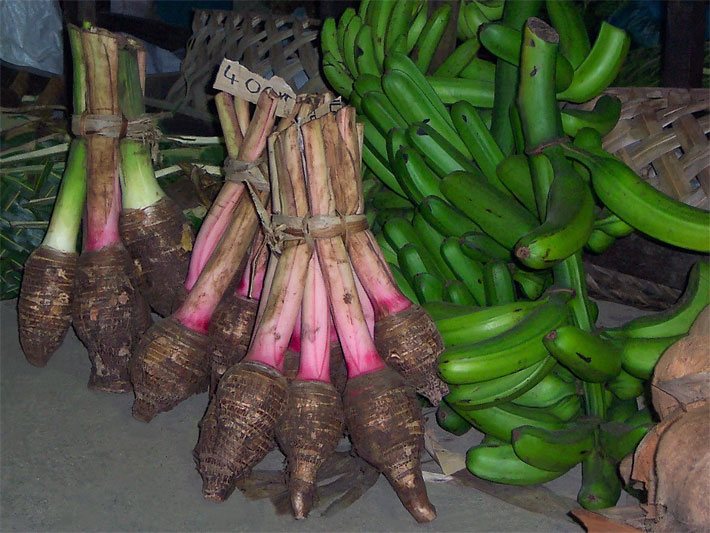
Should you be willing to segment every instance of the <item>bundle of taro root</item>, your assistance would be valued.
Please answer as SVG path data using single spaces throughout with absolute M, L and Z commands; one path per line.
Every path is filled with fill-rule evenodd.
M 172 304 L 172 296 L 185 279 L 193 238 L 191 227 L 176 204 L 161 190 L 153 171 L 149 141 L 156 141 L 157 131 L 145 111 L 143 96 L 145 81 L 145 51 L 136 41 L 97 28 L 68 26 L 73 62 L 73 140 L 47 233 L 42 243 L 27 259 L 18 305 L 20 341 L 27 359 L 32 365 L 45 366 L 62 341 L 71 324 L 88 350 L 91 367 L 89 387 L 112 392 L 129 392 L 131 388 L 128 371 L 129 360 L 143 334 L 151 323 L 149 306 L 160 315 L 169 314 Z M 83 243 L 80 256 L 75 249 L 83 218 Z
M 288 459 L 288 481 L 293 513 L 304 518 L 313 504 L 317 471 L 334 451 L 346 426 L 358 454 L 387 476 L 406 508 L 419 521 L 431 521 L 436 514 L 426 495 L 420 464 L 424 427 L 414 389 L 437 404 L 446 390 L 435 374 L 434 363 L 443 346 L 430 317 L 399 292 L 365 221 L 360 184 L 360 132 L 352 107 L 330 112 L 330 95 L 299 97 L 290 116 L 281 119 L 268 139 L 268 172 L 262 162 L 262 152 L 274 123 L 275 95 L 263 92 L 251 120 L 240 118 L 241 101 L 221 92 L 216 99 L 230 156 L 224 167 L 227 179 L 197 238 L 189 270 L 199 273 L 178 311 L 148 331 L 130 366 L 135 392 L 134 416 L 148 420 L 211 384 L 211 398 L 194 452 L 206 499 L 224 501 L 243 477 L 278 443 Z

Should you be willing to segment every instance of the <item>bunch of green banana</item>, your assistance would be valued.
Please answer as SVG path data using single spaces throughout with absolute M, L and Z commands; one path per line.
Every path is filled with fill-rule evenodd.
M 436 416 L 442 428 L 461 436 L 473 427 L 487 435 L 482 444 L 469 449 L 466 466 L 477 476 L 502 483 L 529 484 L 550 481 L 582 462 L 583 479 L 578 501 L 590 509 L 614 504 L 621 488 L 615 465 L 638 443 L 653 422 L 648 411 L 638 409 L 637 398 L 644 394 L 655 364 L 667 347 L 687 332 L 693 320 L 710 301 L 710 266 L 705 260 L 693 267 L 684 296 L 672 309 L 610 329 L 596 328 L 598 307 L 587 295 L 581 252 L 602 253 L 636 229 L 675 246 L 707 253 L 710 249 L 710 215 L 671 200 L 656 191 L 603 149 L 602 138 L 615 128 L 621 113 L 621 101 L 602 92 L 612 83 L 629 47 L 626 33 L 605 22 L 591 43 L 578 4 L 564 0 L 462 0 L 457 19 L 458 45 L 437 66 L 432 63 L 453 13 L 449 4 L 431 10 L 426 0 L 363 1 L 358 11 L 349 8 L 338 21 L 325 20 L 321 38 L 325 79 L 357 110 L 364 127 L 363 162 L 383 187 L 369 186 L 366 197 L 378 243 L 402 291 L 429 311 L 446 344 L 437 368 L 450 389 Z M 482 58 L 481 49 L 496 58 L 495 63 Z M 535 18 L 543 12 L 548 22 Z

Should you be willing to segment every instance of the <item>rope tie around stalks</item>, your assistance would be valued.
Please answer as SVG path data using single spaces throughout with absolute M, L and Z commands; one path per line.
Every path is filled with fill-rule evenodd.
M 71 126 L 72 134 L 77 137 L 85 137 L 89 135 L 98 135 L 115 139 L 127 139 L 137 141 L 150 146 L 151 159 L 156 162 L 158 155 L 158 142 L 162 136 L 162 131 L 155 125 L 158 119 L 169 115 L 169 113 L 151 114 L 145 114 L 133 120 L 128 120 L 122 115 L 81 113 L 83 114 L 72 116 Z
M 260 191 L 267 191 L 271 188 L 269 182 L 264 175 L 260 167 L 260 165 L 264 162 L 264 158 L 262 157 L 254 161 L 245 161 L 230 157 L 227 157 L 224 162 L 224 171 L 225 181 L 228 181 L 247 184 Z

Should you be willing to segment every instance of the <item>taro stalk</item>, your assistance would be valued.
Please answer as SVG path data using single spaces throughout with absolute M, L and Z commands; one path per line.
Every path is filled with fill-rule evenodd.
M 126 138 L 120 141 L 122 202 L 123 208 L 119 222 L 122 240 L 133 257 L 140 282 L 141 291 L 152 308 L 163 317 L 170 314 L 174 295 L 185 279 L 194 237 L 191 227 L 176 203 L 164 193 L 157 181 L 153 169 L 148 147 L 140 140 Z M 121 111 L 128 121 L 134 121 L 145 117 L 145 109 L 141 87 L 146 72 L 138 67 L 145 64 L 143 48 L 129 40 L 128 46 L 119 51 L 119 95 Z
M 209 386 L 211 348 L 207 332 L 212 315 L 243 261 L 257 231 L 258 219 L 252 199 L 247 194 L 239 194 L 239 199 L 233 208 L 225 210 L 225 205 L 213 204 L 212 209 L 220 210 L 219 225 L 229 222 L 186 299 L 173 314 L 147 331 L 129 366 L 136 399 L 133 406 L 133 416 L 140 420 L 149 421 L 157 414 L 171 409 L 190 396 L 205 390 Z M 267 136 L 273 126 L 277 96 L 269 91 L 260 96 L 254 118 L 251 122 L 240 151 L 256 158 L 264 151 Z M 266 203 L 270 194 L 267 190 L 258 189 L 253 193 L 259 202 Z M 207 244 L 216 237 L 214 217 L 205 229 L 208 234 Z M 244 187 L 242 183 L 226 182 L 223 187 L 231 189 Z M 196 240 L 195 251 L 202 232 L 202 228 Z
M 437 376 L 437 358 L 443 350 L 443 343 L 434 323 L 423 308 L 410 302 L 399 290 L 373 235 L 369 230 L 347 235 L 347 246 L 355 270 L 374 308 L 375 316 L 375 342 L 378 350 L 388 365 L 396 370 L 421 394 L 437 405 L 448 390 L 447 385 Z M 338 111 L 334 120 L 328 123 L 328 134 L 325 141 L 330 143 L 325 153 L 333 153 L 334 164 L 347 160 L 347 165 L 338 164 L 339 170 L 333 173 L 333 185 L 338 211 L 342 214 L 364 213 L 364 205 L 360 183 L 360 149 L 353 108 L 345 107 Z M 342 142 L 334 142 L 338 131 Z
M 288 486 L 293 514 L 298 519 L 305 518 L 312 507 L 316 489 L 316 480 L 319 469 L 335 450 L 342 435 L 343 425 L 343 409 L 340 395 L 331 382 L 330 375 L 330 350 L 329 333 L 330 313 L 326 290 L 318 260 L 314 254 L 310 261 L 301 310 L 302 320 L 300 340 L 300 361 L 295 379 L 290 383 L 288 400 L 285 411 L 280 420 L 276 432 L 277 442 L 287 458 Z
M 74 327 L 78 336 L 88 349 L 92 367 L 88 387 L 113 392 L 128 392 L 131 387 L 128 374 L 128 361 L 142 334 L 151 325 L 148 306 L 137 288 L 131 257 L 121 241 L 119 233 L 119 215 L 121 207 L 121 196 L 119 182 L 119 162 L 118 139 L 90 131 L 85 131 L 87 147 L 87 188 L 86 215 L 84 221 L 84 245 L 77 267 L 72 315 Z M 91 28 L 81 30 L 87 85 L 87 112 L 94 115 L 116 116 L 120 114 L 118 98 L 118 38 L 106 30 Z
M 210 390 L 214 393 L 217 384 L 226 370 L 243 359 L 246 354 L 256 320 L 256 316 L 263 287 L 269 253 L 261 232 L 259 232 L 253 244 L 249 259 L 233 293 L 227 292 L 214 313 L 208 331 L 213 344 L 213 348 L 211 364 L 211 385 Z
M 285 241 L 281 255 L 272 255 L 272 264 L 267 275 L 268 296 L 262 300 L 256 327 L 247 356 L 243 361 L 231 367 L 223 376 L 202 422 L 200 436 L 195 452 L 199 471 L 203 480 L 203 494 L 205 498 L 222 502 L 233 490 L 236 479 L 247 474 L 273 448 L 275 424 L 285 409 L 289 386 L 282 373 L 284 358 L 301 304 L 311 250 L 310 246 L 301 241 Z M 288 216 L 304 217 L 308 211 L 303 172 L 295 125 L 278 134 L 274 145 L 281 209 L 274 202 L 273 210 Z
M 20 342 L 27 361 L 35 366 L 43 367 L 61 344 L 71 324 L 73 289 L 77 260 L 76 245 L 86 193 L 86 142 L 76 137 L 71 143 L 66 166 L 47 232 L 41 244 L 29 256 L 24 265 L 24 273 L 18 303 L 18 317 Z M 69 25 L 68 30 L 73 66 L 73 113 L 79 115 L 85 111 L 86 85 L 86 73 L 82 58 L 82 47 L 79 27 Z
M 316 240 L 316 252 L 323 272 L 335 324 L 341 343 L 348 371 L 348 380 L 344 396 L 345 419 L 356 453 L 385 475 L 405 507 L 419 523 L 435 519 L 436 513 L 428 498 L 421 471 L 420 455 L 423 448 L 423 420 L 414 392 L 395 371 L 388 368 L 379 356 L 365 320 L 357 290 L 355 278 L 343 239 L 336 237 Z M 307 172 L 310 206 L 313 215 L 336 215 L 336 204 L 328 176 L 334 173 L 328 166 L 321 120 L 314 120 L 301 126 Z M 334 146 L 330 138 L 329 147 Z

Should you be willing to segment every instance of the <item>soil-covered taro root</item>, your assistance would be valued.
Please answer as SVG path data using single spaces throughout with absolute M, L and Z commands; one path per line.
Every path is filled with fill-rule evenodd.
M 421 472 L 420 455 L 423 445 L 423 421 L 413 391 L 395 371 L 388 368 L 379 356 L 367 324 L 343 238 L 316 239 L 316 251 L 323 274 L 334 321 L 348 370 L 348 381 L 343 399 L 346 423 L 355 449 L 362 458 L 369 462 L 385 475 L 407 509 L 418 522 L 428 522 L 436 517 L 435 509 L 429 502 Z M 336 205 L 329 176 L 332 172 L 327 163 L 321 121 L 315 120 L 301 125 L 308 177 L 309 196 L 312 215 L 335 215 Z
M 241 361 L 246 354 L 254 327 L 265 275 L 267 261 L 269 252 L 259 231 L 254 242 L 245 268 L 234 291 L 228 290 L 225 294 L 214 312 L 207 332 L 212 342 L 212 351 L 210 389 L 213 393 L 221 377 L 232 365 Z
M 71 324 L 71 308 L 77 259 L 76 246 L 86 193 L 86 143 L 80 139 L 74 139 L 71 143 L 64 173 L 47 231 L 41 245 L 31 253 L 25 263 L 18 304 L 19 339 L 26 358 L 33 366 L 43 367 L 61 344 Z M 85 109 L 86 87 L 85 69 L 83 63 L 80 31 L 76 26 L 68 25 L 68 32 L 73 60 L 73 109 L 75 114 L 81 114 Z
M 198 277 L 183 303 L 169 318 L 152 327 L 131 361 L 130 373 L 135 395 L 133 414 L 138 420 L 149 421 L 158 413 L 170 410 L 187 398 L 208 388 L 211 368 L 211 345 L 207 332 L 213 313 L 243 261 L 252 243 L 258 227 L 258 219 L 252 199 L 248 195 L 240 194 L 233 208 L 227 209 L 218 202 L 224 188 L 230 186 L 245 187 L 242 183 L 226 182 L 207 216 L 211 221 L 206 227 L 203 222 L 193 250 L 197 251 L 203 228 L 207 233 L 203 243 L 202 253 L 210 252 Z M 240 149 L 240 156 L 255 161 L 264 150 L 267 136 L 273 127 L 277 97 L 270 91 L 261 94 L 254 116 Z M 270 193 L 266 190 L 257 190 L 254 195 L 262 204 L 267 202 Z M 222 226 L 223 230 L 216 231 L 216 226 Z
M 284 358 L 301 304 L 311 250 L 303 241 L 288 241 L 283 244 L 282 254 L 272 256 L 265 284 L 266 296 L 261 299 L 256 328 L 247 355 L 243 361 L 231 367 L 222 377 L 201 426 L 200 436 L 195 452 L 198 469 L 203 479 L 203 496 L 221 502 L 231 493 L 238 478 L 249 473 L 274 445 L 274 433 L 276 422 L 283 413 L 288 398 L 288 385 L 283 373 Z M 302 218 L 308 211 L 303 172 L 295 127 L 291 127 L 278 134 L 273 144 L 279 182 L 280 198 L 274 200 L 274 212 Z
M 147 304 L 138 290 L 131 258 L 120 239 L 118 223 L 121 206 L 121 196 L 119 184 L 119 156 L 117 139 L 87 131 L 87 188 L 86 215 L 84 221 L 84 246 L 77 265 L 72 312 L 72 320 L 77 335 L 87 348 L 92 367 L 89 382 L 91 388 L 113 392 L 128 392 L 131 387 L 128 374 L 128 362 L 142 334 L 150 324 L 150 314 Z M 87 85 L 87 112 L 97 115 L 119 115 L 117 78 L 118 70 L 118 38 L 105 30 L 92 28 L 81 30 Z
M 119 222 L 122 240 L 134 259 L 141 290 L 149 304 L 159 315 L 166 316 L 170 314 L 175 293 L 184 282 L 194 239 L 192 228 L 175 202 L 165 194 L 155 177 L 148 148 L 143 142 L 124 138 L 120 143 L 122 200 L 123 208 Z M 145 113 L 141 80 L 146 74 L 139 72 L 139 65 L 145 65 L 145 61 L 139 61 L 139 55 L 146 55 L 143 48 L 129 40 L 129 45 L 119 51 L 119 92 L 121 112 L 128 121 L 140 119 Z
M 389 365 L 403 375 L 406 381 L 436 406 L 448 392 L 448 387 L 437 375 L 437 360 L 444 348 L 442 339 L 432 320 L 423 308 L 410 302 L 399 290 L 370 230 L 348 234 L 347 244 L 350 257 L 356 273 L 374 308 L 375 316 L 375 342 L 379 353 Z M 333 188 L 339 212 L 343 214 L 363 213 L 364 207 L 359 176 L 360 149 L 354 111 L 348 106 L 338 111 L 335 117 L 324 123 L 326 147 L 330 165 L 338 169 L 333 175 Z

